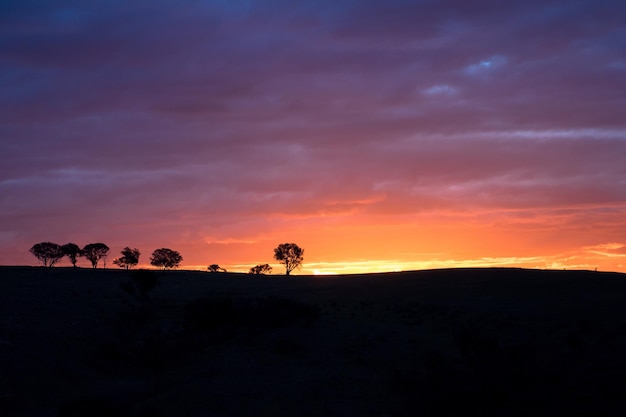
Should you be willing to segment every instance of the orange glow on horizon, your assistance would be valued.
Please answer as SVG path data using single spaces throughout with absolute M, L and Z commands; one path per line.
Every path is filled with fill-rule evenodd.
M 148 257 L 157 248 L 169 248 L 183 255 L 181 269 L 205 270 L 211 263 L 244 274 L 257 264 L 271 264 L 276 275 L 284 269 L 272 259 L 275 246 L 291 241 L 304 249 L 304 266 L 294 274 L 324 275 L 481 266 L 626 271 L 626 122 L 623 109 L 625 60 L 622 42 L 626 2 L 608 7 L 602 2 L 561 2 L 557 5 L 525 2 L 480 13 L 461 2 L 428 2 L 427 14 L 410 2 L 346 2 L 335 8 L 321 2 L 284 4 L 277 2 L 187 2 L 183 9 L 173 2 L 136 2 L 129 11 L 115 2 L 46 2 L 46 7 L 30 7 L 11 0 L 11 24 L 1 29 L 12 46 L 2 53 L 0 130 L 3 136 L 0 169 L 0 265 L 36 265 L 38 261 L 28 250 L 36 243 L 104 243 L 110 248 L 107 269 L 125 246 L 140 250 L 140 266 L 151 268 Z M 568 29 L 582 19 L 586 30 Z M 113 35 L 97 28 L 117 28 Z M 78 266 L 90 267 L 83 257 Z
M 346 216 L 322 216 L 305 219 L 287 219 L 277 226 L 257 234 L 203 238 L 198 243 L 182 242 L 180 250 L 184 257 L 182 269 L 205 270 L 208 264 L 216 263 L 232 272 L 246 273 L 254 264 L 269 263 L 273 268 L 272 275 L 284 275 L 284 267 L 273 260 L 273 249 L 279 243 L 294 242 L 305 249 L 303 268 L 294 271 L 294 275 L 328 275 L 471 267 L 514 267 L 548 269 L 579 269 L 626 272 L 626 244 L 619 242 L 619 231 L 609 228 L 596 227 L 591 239 L 588 226 L 580 222 L 581 211 L 563 212 L 559 210 L 539 210 L 466 213 L 453 214 L 427 213 L 417 215 L 395 216 L 358 214 Z
M 231 272 L 247 273 L 252 266 L 268 263 L 273 267 L 272 275 L 284 275 L 284 268 L 273 259 L 273 249 L 280 243 L 293 242 L 305 249 L 303 266 L 293 275 L 329 275 L 472 267 L 515 267 L 545 269 L 579 269 L 626 272 L 626 244 L 621 240 L 620 231 L 626 229 L 626 209 L 616 205 L 609 207 L 580 207 L 545 209 L 489 210 L 428 211 L 409 214 L 379 213 L 364 207 L 351 214 L 320 215 L 301 218 L 272 216 L 251 226 L 249 222 L 209 231 L 188 229 L 171 239 L 165 234 L 156 242 L 151 239 L 135 242 L 122 238 L 121 243 L 107 242 L 111 249 L 106 267 L 113 268 L 112 261 L 124 246 L 137 247 L 141 252 L 139 267 L 152 268 L 149 264 L 150 253 L 156 248 L 168 247 L 181 253 L 183 260 L 180 269 L 206 271 L 208 265 L 217 264 Z M 607 220 L 605 225 L 596 220 L 598 210 Z M 84 259 L 79 261 L 79 266 L 86 266 Z M 69 264 L 65 258 L 60 264 Z

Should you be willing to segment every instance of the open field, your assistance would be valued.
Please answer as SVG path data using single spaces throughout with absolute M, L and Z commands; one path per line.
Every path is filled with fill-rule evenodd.
M 0 267 L 0 416 L 279 416 L 436 416 L 623 415 L 626 408 L 626 275 L 615 273 L 505 269 L 463 269 L 346 276 L 289 277 L 179 271 L 154 271 L 160 282 L 147 298 L 134 297 L 119 286 L 132 278 L 133 271 L 59 268 Z

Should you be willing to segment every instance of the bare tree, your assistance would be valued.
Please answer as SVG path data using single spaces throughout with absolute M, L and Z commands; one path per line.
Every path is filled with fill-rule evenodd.
M 292 271 L 302 265 L 304 249 L 300 248 L 294 243 L 285 243 L 277 245 L 279 246 L 274 249 L 274 258 L 280 263 L 285 265 L 286 270 L 286 275 L 289 276 Z
M 100 259 L 105 258 L 108 254 L 109 248 L 106 244 L 102 243 L 92 243 L 87 245 L 82 249 L 82 253 L 84 257 L 88 259 L 91 263 L 93 268 L 95 269 Z
M 150 259 L 152 265 L 159 267 L 163 269 L 169 269 L 178 267 L 183 259 L 179 252 L 172 250 L 168 248 L 161 248 L 154 251 L 151 256 Z
M 127 270 L 137 265 L 139 261 L 140 252 L 137 248 L 133 248 L 125 247 L 121 252 L 122 256 L 113 260 L 113 264 L 118 266 Z
M 57 262 L 65 256 L 61 245 L 51 242 L 42 242 L 32 246 L 29 252 L 42 262 L 45 267 L 51 267 Z
M 262 275 L 271 273 L 272 269 L 272 267 L 268 264 L 260 264 L 253 267 L 249 269 L 249 274 L 258 275 Z

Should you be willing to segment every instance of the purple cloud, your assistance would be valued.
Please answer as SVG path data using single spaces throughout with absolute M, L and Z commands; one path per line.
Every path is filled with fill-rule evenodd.
M 3 253 L 0 263 L 28 262 L 26 250 L 34 239 L 77 238 L 121 241 L 139 233 L 145 243 L 194 240 L 250 240 L 242 230 L 253 225 L 271 235 L 275 223 L 266 219 L 295 216 L 413 213 L 441 210 L 503 210 L 624 205 L 626 140 L 624 120 L 624 40 L 626 7 L 609 1 L 409 2 L 366 1 L 297 3 L 289 2 L 197 2 L 184 5 L 172 1 L 140 2 L 63 2 L 9 1 L 0 6 L 0 240 Z

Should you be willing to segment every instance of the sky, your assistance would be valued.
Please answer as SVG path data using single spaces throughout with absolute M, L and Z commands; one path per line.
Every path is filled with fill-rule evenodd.
M 614 0 L 447 0 L 190 1 L 166 0 L 3 0 L 0 4 L 0 265 L 37 265 L 28 248 L 41 241 L 108 244 L 113 260 L 125 246 L 139 248 L 144 267 L 154 249 L 165 247 L 181 252 L 184 269 L 205 269 L 210 263 L 243 273 L 256 264 L 270 263 L 277 274 L 284 271 L 273 259 L 273 249 L 280 243 L 294 242 L 305 250 L 302 274 L 328 274 L 480 266 L 626 271 L 626 2 Z

